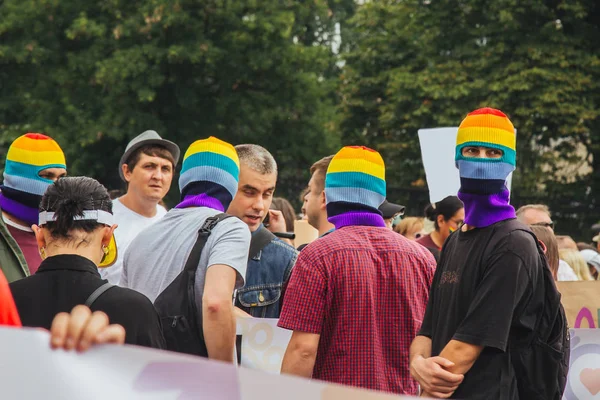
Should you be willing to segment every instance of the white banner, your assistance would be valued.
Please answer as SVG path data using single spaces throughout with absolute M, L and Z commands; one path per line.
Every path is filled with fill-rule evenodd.
M 226 400 L 305 400 L 309 399 L 332 400 L 375 400 L 408 399 L 408 396 L 396 396 L 287 376 L 278 376 L 251 369 L 191 356 L 133 346 L 119 346 L 111 345 L 97 346 L 82 354 L 51 349 L 49 345 L 49 335 L 46 331 L 39 329 L 0 327 L 0 384 L 3 399 L 67 400 L 82 399 L 180 400 L 195 399 Z M 571 333 L 571 365 L 564 400 L 600 399 L 600 329 L 573 329 Z M 261 334 L 260 324 L 249 324 L 244 328 L 257 332 L 256 340 Z
M 121 400 L 187 400 L 196 399 L 219 400 L 305 400 L 310 399 L 333 400 L 389 400 L 406 398 L 287 376 L 276 376 L 229 364 L 181 354 L 138 347 L 109 345 L 97 346 L 82 354 L 50 349 L 48 332 L 40 329 L 0 327 L 0 384 L 2 399 L 37 400 Z

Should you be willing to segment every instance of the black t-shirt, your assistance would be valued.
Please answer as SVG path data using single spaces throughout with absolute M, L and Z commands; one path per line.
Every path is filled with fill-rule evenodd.
M 485 347 L 452 398 L 463 399 L 507 400 L 518 399 L 517 384 L 507 347 L 512 337 L 522 338 L 532 333 L 544 302 L 542 272 L 544 267 L 533 238 L 530 234 L 519 230 L 508 232 L 503 227 L 506 220 L 485 228 L 475 229 L 466 232 L 456 231 L 446 242 L 434 278 L 424 319 L 419 335 L 430 337 L 432 341 L 432 356 L 438 356 L 451 339 Z
M 37 272 L 31 276 L 11 283 L 10 287 L 23 325 L 30 327 L 41 327 L 49 329 L 55 315 L 60 312 L 70 312 L 77 304 L 84 304 L 88 297 L 99 287 L 106 283 L 100 276 L 94 263 L 86 258 L 75 255 L 60 255 L 47 258 L 42 262 Z M 102 294 L 91 306 L 91 311 L 103 311 L 108 315 L 110 324 L 121 324 L 126 330 L 126 343 L 162 349 L 166 347 L 158 314 L 149 299 L 142 294 L 128 288 L 113 287 Z

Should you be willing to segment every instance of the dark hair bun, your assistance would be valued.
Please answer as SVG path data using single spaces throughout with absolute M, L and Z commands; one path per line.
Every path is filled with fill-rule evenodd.
M 433 221 L 435 221 L 436 220 L 439 213 L 437 211 L 432 204 L 429 204 L 425 209 L 425 216 L 428 220 Z

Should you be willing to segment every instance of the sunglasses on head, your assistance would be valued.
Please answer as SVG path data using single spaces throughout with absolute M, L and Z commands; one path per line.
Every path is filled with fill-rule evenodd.
M 552 221 L 548 222 L 542 222 L 531 224 L 533 226 L 540 226 L 547 227 L 553 229 L 554 229 L 555 223 Z

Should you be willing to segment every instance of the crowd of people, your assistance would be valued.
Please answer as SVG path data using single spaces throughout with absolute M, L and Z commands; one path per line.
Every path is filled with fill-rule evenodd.
M 600 269 L 598 248 L 554 234 L 550 212 L 544 205 L 527 205 L 515 210 L 510 204 L 506 178 L 516 167 L 516 130 L 507 116 L 499 110 L 484 108 L 469 113 L 459 126 L 455 154 L 461 185 L 459 192 L 427 207 L 424 217 L 404 215 L 404 207 L 386 200 L 385 162 L 377 151 L 361 146 L 348 146 L 312 164 L 300 216 L 286 199 L 274 198 L 279 167 L 270 152 L 257 144 L 232 145 L 214 137 L 195 141 L 184 152 L 179 178 L 180 202 L 168 211 L 163 203 L 180 158 L 180 147 L 149 130 L 130 140 L 117 169 L 127 189 L 113 196 L 94 178 L 67 176 L 67 163 L 58 143 L 46 135 L 29 133 L 17 138 L 8 149 L 0 195 L 0 267 L 9 284 L 0 280 L 0 323 L 50 329 L 53 347 L 85 349 L 95 343 L 125 343 L 187 353 L 234 363 L 236 318 L 279 318 L 278 325 L 293 332 L 282 363 L 282 373 L 393 393 L 443 398 L 496 399 L 560 398 L 564 389 L 569 353 L 566 322 L 554 280 L 596 280 Z M 303 217 L 318 233 L 318 239 L 294 248 L 294 219 Z

